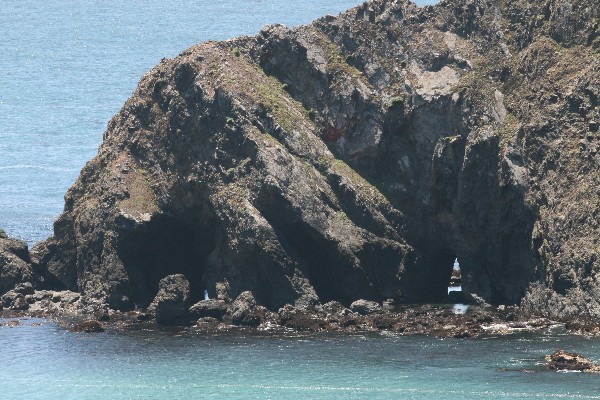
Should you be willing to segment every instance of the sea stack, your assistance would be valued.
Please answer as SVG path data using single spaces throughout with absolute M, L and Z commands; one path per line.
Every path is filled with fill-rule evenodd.
M 317 307 L 335 299 L 347 307 L 356 300 L 435 303 L 446 296 L 454 258 L 460 259 L 462 288 L 492 304 L 522 304 L 527 312 L 563 319 L 583 311 L 600 318 L 600 211 L 599 124 L 600 73 L 598 3 L 561 0 L 447 0 L 422 9 L 405 0 L 373 0 L 338 16 L 326 16 L 309 25 L 290 29 L 280 25 L 268 26 L 255 36 L 200 44 L 162 62 L 143 77 L 133 95 L 109 124 L 101 148 L 66 194 L 64 211 L 54 224 L 54 235 L 34 248 L 36 267 L 59 287 L 80 292 L 87 303 L 123 310 L 150 305 L 164 277 L 183 273 L 190 285 L 190 305 L 202 299 L 206 287 L 210 298 L 217 298 L 216 285 L 226 281 L 231 299 L 249 290 L 258 304 L 274 310 L 288 303 L 301 308 Z

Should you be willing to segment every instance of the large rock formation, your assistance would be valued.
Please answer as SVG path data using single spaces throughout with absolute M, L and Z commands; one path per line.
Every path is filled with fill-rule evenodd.
M 461 261 L 463 288 L 493 303 L 518 303 L 522 301 L 531 312 L 564 317 L 583 310 L 600 316 L 600 229 L 599 116 L 600 75 L 598 3 L 579 0 L 446 0 L 433 7 L 419 8 L 405 0 L 374 0 L 337 17 L 327 16 L 309 25 L 292 29 L 279 25 L 265 28 L 256 36 L 194 46 L 173 59 L 164 60 L 144 77 L 133 95 L 110 123 L 98 155 L 86 165 L 74 186 L 67 192 L 64 212 L 55 223 L 54 236 L 36 247 L 38 266 L 67 289 L 80 291 L 86 300 L 121 309 L 149 305 L 163 276 L 183 273 L 191 284 L 191 301 L 197 302 L 206 288 L 214 298 L 216 284 L 227 283 L 232 297 L 251 290 L 259 304 L 275 309 L 289 302 L 303 308 L 336 299 L 347 306 L 355 300 L 437 301 L 444 297 L 455 257 Z

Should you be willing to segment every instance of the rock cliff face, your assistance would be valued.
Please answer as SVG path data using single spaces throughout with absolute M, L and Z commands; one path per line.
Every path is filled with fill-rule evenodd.
M 347 306 L 355 300 L 438 301 L 444 297 L 455 257 L 461 261 L 463 288 L 493 303 L 523 303 L 530 312 L 563 317 L 584 311 L 600 316 L 600 189 L 599 156 L 600 35 L 598 3 L 579 0 L 446 0 L 433 7 L 419 8 L 407 1 L 372 0 L 337 17 L 329 16 L 293 30 L 280 25 L 266 27 L 256 36 L 197 45 L 161 63 L 142 78 L 134 94 L 110 123 L 98 155 L 86 165 L 74 186 L 67 192 L 64 212 L 55 223 L 54 236 L 36 247 L 34 265 L 67 289 L 80 291 L 87 301 L 121 309 L 149 306 L 163 277 L 181 273 L 190 281 L 192 303 L 206 290 L 215 298 L 215 287 L 227 287 L 232 298 L 251 290 L 257 302 L 273 309 L 290 302 L 301 308 L 337 299 Z

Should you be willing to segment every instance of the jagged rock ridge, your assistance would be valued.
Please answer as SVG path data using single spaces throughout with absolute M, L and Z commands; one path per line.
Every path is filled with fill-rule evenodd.
M 258 302 L 274 309 L 288 303 L 303 307 L 335 299 L 347 305 L 358 299 L 411 301 L 437 301 L 443 299 L 455 256 L 461 261 L 463 288 L 493 303 L 523 303 L 530 312 L 559 316 L 586 311 L 600 316 L 599 291 L 596 281 L 600 264 L 598 143 L 599 47 L 598 3 L 572 0 L 503 1 L 451 0 L 424 9 L 400 0 L 368 2 L 337 17 L 327 16 L 307 26 L 291 29 L 278 25 L 263 29 L 257 36 L 195 45 L 174 59 L 164 60 L 143 78 L 135 92 L 109 124 L 100 153 L 88 163 L 66 196 L 65 211 L 55 223 L 54 236 L 35 247 L 35 267 L 68 289 L 80 291 L 87 301 L 121 309 L 148 306 L 164 276 L 181 273 L 190 281 L 192 302 L 199 299 L 205 287 L 214 298 L 216 284 L 229 286 L 232 298 L 250 289 Z

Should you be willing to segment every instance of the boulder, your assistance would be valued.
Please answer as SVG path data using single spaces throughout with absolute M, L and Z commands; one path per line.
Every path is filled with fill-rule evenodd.
M 329 314 L 342 316 L 347 315 L 348 315 L 351 311 L 338 301 L 329 301 L 322 306 L 323 311 Z
M 227 304 L 223 301 L 216 299 L 211 299 L 207 300 L 202 300 L 191 306 L 189 310 L 190 319 L 194 320 L 202 318 L 209 317 L 215 318 L 220 320 L 227 312 Z
M 255 299 L 251 291 L 245 291 L 238 296 L 232 304 L 227 313 L 233 324 L 245 326 L 258 326 L 261 321 L 259 310 Z
M 20 293 L 26 296 L 26 295 L 30 295 L 34 294 L 35 290 L 31 282 L 25 282 L 23 283 L 19 283 L 11 290 L 17 293 Z
M 167 276 L 159 281 L 159 290 L 154 299 L 147 310 L 154 313 L 157 323 L 161 325 L 186 325 L 190 322 L 188 309 L 189 305 L 190 291 L 190 285 L 184 275 L 180 274 Z
M 566 352 L 565 350 L 558 350 L 545 358 L 548 362 L 548 367 L 553 370 L 589 372 L 590 373 L 600 373 L 600 366 L 597 365 L 590 360 L 579 354 Z
M 382 311 L 382 306 L 378 303 L 374 301 L 365 300 L 363 299 L 354 301 L 350 306 L 350 309 L 354 312 L 358 313 L 362 315 L 368 315 L 377 312 Z
M 217 299 L 225 302 L 229 302 L 231 299 L 229 294 L 230 290 L 230 286 L 228 282 L 226 280 L 223 282 L 217 282 L 215 285 Z
M 0 299 L 2 303 L 3 308 L 10 310 L 25 310 L 29 309 L 29 304 L 24 294 L 18 292 L 13 290 L 10 290 L 3 295 Z
M 278 310 L 278 324 L 297 331 L 320 331 L 325 329 L 328 325 L 328 320 L 323 311 L 300 309 L 289 304 L 288 304 Z
M 93 309 L 86 309 L 86 305 L 82 301 L 80 293 L 68 291 L 34 290 L 30 283 L 25 283 L 16 286 L 14 289 L 6 293 L 1 299 L 7 309 L 23 309 L 26 307 L 21 300 L 21 296 L 27 304 L 28 309 L 30 313 L 51 314 L 65 314 L 72 315 L 84 313 L 85 314 L 96 314 Z
M 94 333 L 103 332 L 104 330 L 102 323 L 96 320 L 87 320 L 77 324 L 72 327 L 68 332 L 81 333 Z
M 15 239 L 9 238 L 3 230 L 0 230 L 0 296 L 13 288 L 18 284 L 26 282 L 34 282 L 34 277 L 30 262 L 29 252 L 27 244 L 23 241 Z
M 13 289 L 6 292 L 0 297 L 0 301 L 3 307 L 9 310 L 25 310 L 29 309 L 29 304 L 30 304 L 36 301 L 35 297 L 33 296 L 34 292 L 33 285 L 28 282 L 17 284 Z

